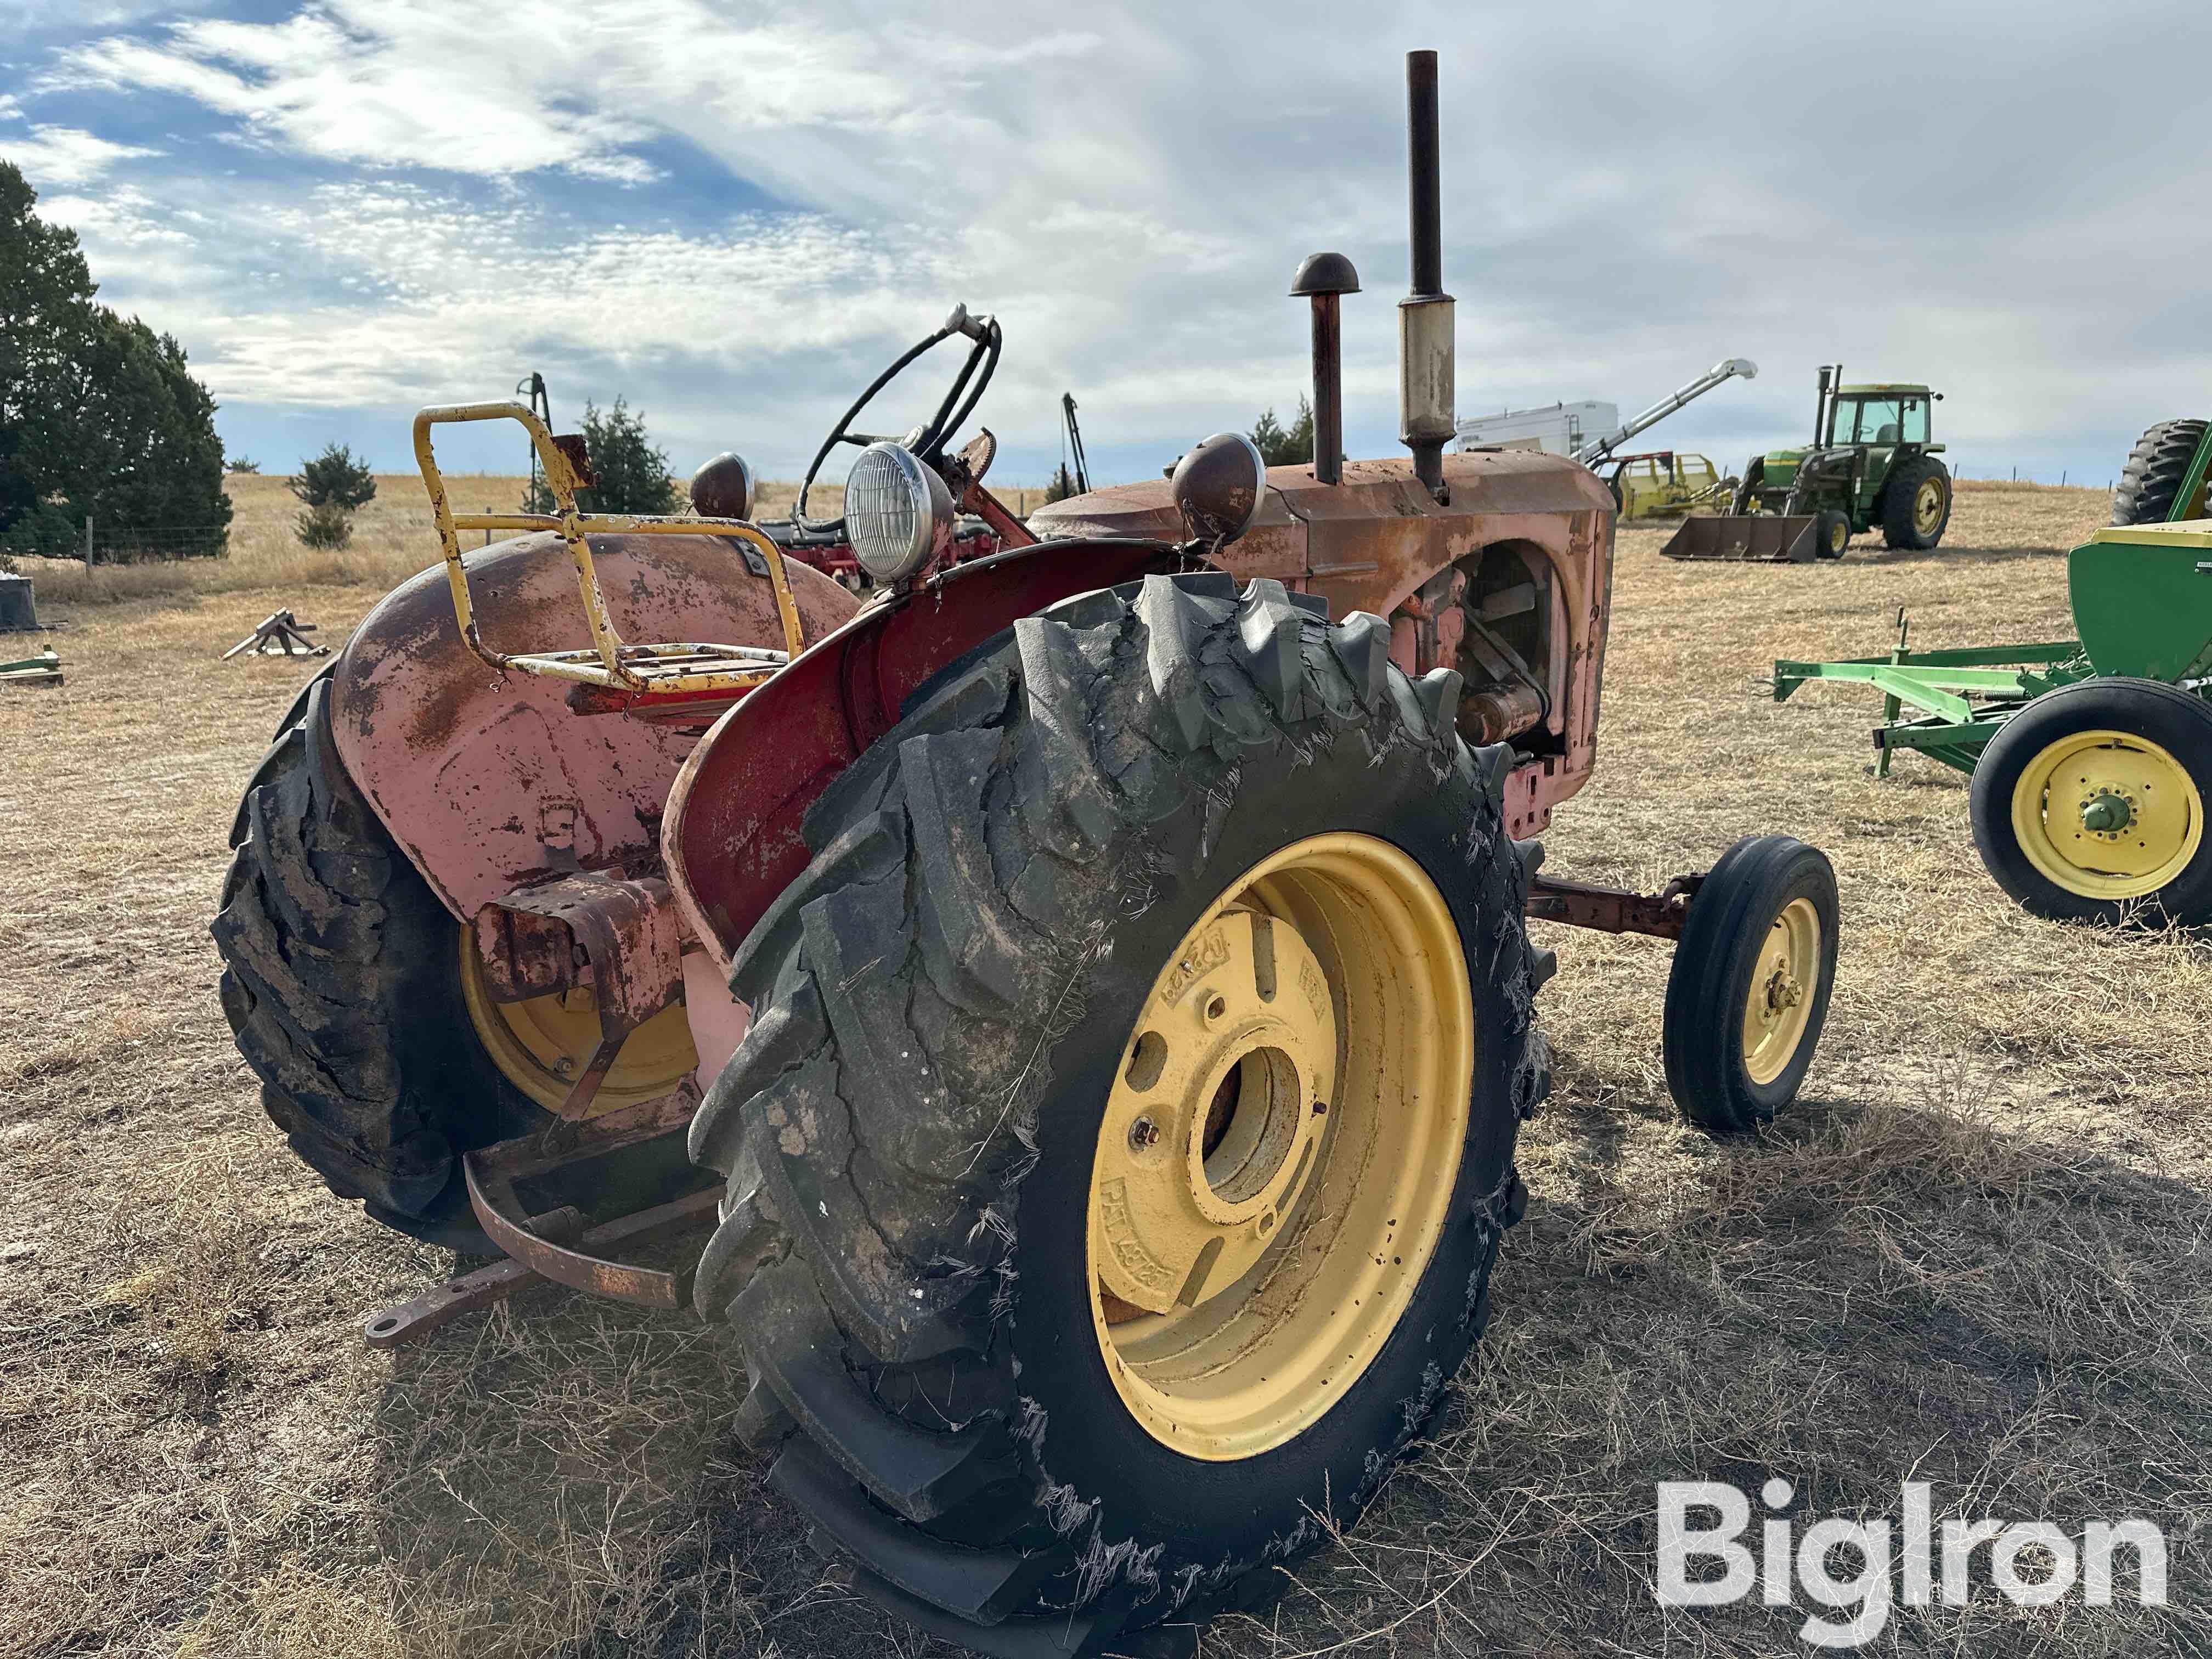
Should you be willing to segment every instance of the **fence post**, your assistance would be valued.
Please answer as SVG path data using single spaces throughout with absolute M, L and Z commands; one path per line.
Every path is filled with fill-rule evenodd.
M 84 562 L 88 571 L 94 566 L 95 556 L 94 520 L 88 514 L 86 522 Z

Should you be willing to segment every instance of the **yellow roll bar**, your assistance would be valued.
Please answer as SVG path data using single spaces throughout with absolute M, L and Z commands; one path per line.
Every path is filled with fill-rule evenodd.
M 732 519 L 586 514 L 576 509 L 576 467 L 541 419 L 522 404 L 508 401 L 425 408 L 413 420 L 413 446 L 429 495 L 458 623 L 471 650 L 493 667 L 637 692 L 687 694 L 748 690 L 762 683 L 805 647 L 802 628 L 788 586 L 781 549 L 751 522 Z M 592 534 L 684 534 L 733 538 L 757 550 L 765 561 L 787 649 L 692 642 L 633 645 L 623 642 L 608 614 L 587 538 Z M 574 562 L 593 646 L 588 650 L 509 653 L 492 648 L 480 637 L 457 534 L 463 531 L 554 531 L 565 541 Z M 528 433 L 557 507 L 554 514 L 454 514 L 434 457 L 431 432 L 434 425 L 501 419 L 516 420 Z

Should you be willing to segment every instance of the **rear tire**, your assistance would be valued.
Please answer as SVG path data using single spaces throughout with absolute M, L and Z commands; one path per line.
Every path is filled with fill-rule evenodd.
M 2002 726 L 1984 750 L 1972 775 L 1970 796 L 1974 839 L 1986 869 L 2000 886 L 2031 913 L 2052 920 L 2117 923 L 2136 915 L 2193 927 L 2212 922 L 2212 834 L 2205 834 L 2205 810 L 2212 799 L 2212 704 L 2157 681 L 2104 677 L 2044 693 Z M 2126 803 L 2136 833 L 2094 828 L 2085 819 L 2084 801 L 2107 793 Z M 2143 867 L 2131 877 L 2119 867 L 2129 864 Z
M 1768 1122 L 1796 1096 L 1817 1047 L 1832 989 L 1838 937 L 1839 903 L 1832 868 L 1820 850 L 1789 836 L 1771 836 L 1741 840 L 1709 872 L 1693 899 L 1669 974 L 1662 1022 L 1662 1052 L 1668 1089 L 1686 1120 L 1715 1134 L 1747 1131 Z
M 2145 432 L 2131 450 L 2115 494 L 2112 523 L 2119 526 L 2166 522 L 2170 519 L 2191 459 L 2207 429 L 2207 422 L 2200 419 L 2173 419 L 2157 423 Z M 2182 515 L 2185 519 L 2200 516 L 2206 509 L 2202 487 Z
M 1525 1199 L 1510 1161 L 1517 1125 L 1549 1087 L 1529 1005 L 1546 966 L 1528 947 L 1521 911 L 1534 843 L 1516 846 L 1501 827 L 1504 749 L 1469 751 L 1454 726 L 1460 676 L 1440 669 L 1414 684 L 1388 661 L 1388 625 L 1363 614 L 1334 627 L 1278 583 L 1210 574 L 1087 594 L 1021 621 L 909 698 L 903 719 L 816 804 L 805 830 L 815 859 L 738 951 L 732 984 L 761 1014 L 694 1122 L 693 1156 L 728 1177 L 723 1218 L 697 1276 L 701 1312 L 730 1319 L 755 1384 L 739 1423 L 757 1443 L 797 1430 L 772 1475 L 878 1600 L 937 1633 L 993 1653 L 1087 1652 L 1166 1619 L 1189 1621 L 1267 1592 L 1279 1565 L 1353 1520 L 1425 1429 L 1486 1318 L 1491 1262 Z M 1388 843 L 1434 884 L 1464 973 L 1474 1038 L 1463 1139 L 1422 1169 L 1443 1221 L 1419 1257 L 1407 1215 L 1396 1320 L 1289 1439 L 1229 1454 L 1188 1455 L 1127 1404 L 1100 1310 L 1096 1201 L 1108 1146 L 1153 1146 L 1159 1126 L 1104 1127 L 1117 1078 L 1140 1090 L 1139 1017 L 1162 993 L 1223 1018 L 1193 927 L 1261 862 L 1318 836 Z M 1234 1282 L 1339 1259 L 1328 1208 L 1285 1203 L 1275 1249 Z M 1339 1149 L 1367 1144 L 1340 1134 L 1314 1156 L 1328 1172 L 1370 1169 Z M 1295 906 L 1260 910 L 1308 936 L 1327 936 Z M 1146 1281 L 1151 1258 L 1115 1242 L 1113 1255 Z M 1216 1296 L 1204 1253 L 1183 1293 Z
M 1893 471 L 1881 495 L 1882 525 L 1886 547 L 1894 550 L 1929 550 L 1938 545 L 1946 529 L 1953 503 L 1952 480 L 1942 463 L 1932 456 L 1921 455 L 1899 464 Z
M 263 1105 L 297 1154 L 342 1197 L 361 1200 L 374 1218 L 419 1239 L 476 1253 L 499 1254 L 474 1222 L 459 1167 L 459 1152 L 527 1132 L 550 1118 L 501 1076 L 474 1033 L 464 1003 L 456 925 L 344 773 L 331 738 L 327 679 L 318 678 L 279 735 L 241 806 L 222 905 L 210 928 L 225 965 L 219 992 L 240 1052 L 261 1081 Z

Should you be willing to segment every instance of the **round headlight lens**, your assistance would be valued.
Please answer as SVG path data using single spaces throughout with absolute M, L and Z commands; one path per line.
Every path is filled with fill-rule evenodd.
M 875 582 L 890 583 L 903 580 L 924 568 L 949 538 L 955 516 L 950 492 L 941 477 L 908 450 L 895 443 L 878 442 L 866 448 L 848 475 L 844 501 L 845 527 L 856 559 Z

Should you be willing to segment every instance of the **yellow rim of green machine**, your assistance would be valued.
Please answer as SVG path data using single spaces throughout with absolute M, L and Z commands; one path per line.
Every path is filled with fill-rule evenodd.
M 1793 899 L 1775 918 L 1762 945 L 1748 990 L 1742 1018 L 1742 1055 L 1747 1073 L 1755 1084 L 1769 1084 L 1784 1073 L 1802 1045 L 1817 993 L 1821 969 L 1821 929 L 1818 911 L 1808 898 Z
M 1094 1330 L 1118 1395 L 1153 1438 L 1193 1459 L 1248 1459 L 1285 1443 L 1323 1417 L 1362 1375 L 1400 1322 L 1449 1217 L 1468 1118 L 1475 1036 L 1469 981 L 1455 925 L 1438 890 L 1410 856 L 1371 836 L 1334 832 L 1297 842 L 1244 872 L 1214 900 L 1159 974 L 1129 1036 L 1099 1133 L 1089 1201 L 1088 1244 Z
M 2075 732 L 2053 741 L 2028 761 L 2012 792 L 2011 820 L 2015 840 L 2033 867 L 2069 894 L 2112 902 L 2151 895 L 2177 878 L 2196 856 L 2203 837 L 2204 806 L 2199 786 L 2166 749 L 2141 736 L 2102 729 Z
M 462 927 L 459 943 L 464 999 L 476 1034 L 503 1075 L 538 1104 L 557 1109 L 599 1045 L 599 1024 L 594 994 L 587 986 L 514 1003 L 495 1002 L 469 930 Z M 680 1003 L 656 1014 L 629 1036 L 593 1098 L 589 1115 L 597 1115 L 665 1094 L 699 1066 L 684 1009 Z
M 1847 548 L 1850 532 L 1850 526 L 1848 519 L 1839 514 L 1829 521 L 1826 535 L 1828 556 L 1840 556 Z
M 1916 491 L 1912 507 L 1913 520 L 1916 532 L 1922 536 L 1932 535 L 1942 526 L 1947 496 L 1946 488 L 1942 478 L 1932 475 L 1922 481 Z

